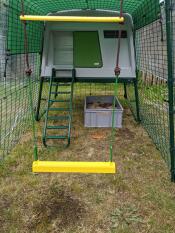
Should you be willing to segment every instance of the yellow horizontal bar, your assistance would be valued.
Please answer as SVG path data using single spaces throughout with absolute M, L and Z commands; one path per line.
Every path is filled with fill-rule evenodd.
M 44 16 L 30 15 L 26 15 L 22 16 L 21 14 L 20 18 L 21 20 L 40 21 L 51 21 L 68 22 L 98 22 L 115 23 L 123 23 L 124 21 L 124 17 L 95 17 L 71 16 Z
M 33 172 L 38 173 L 53 173 L 57 172 L 58 173 L 114 173 L 116 172 L 115 163 L 113 162 L 77 162 L 57 161 L 34 161 L 33 164 L 32 168 Z

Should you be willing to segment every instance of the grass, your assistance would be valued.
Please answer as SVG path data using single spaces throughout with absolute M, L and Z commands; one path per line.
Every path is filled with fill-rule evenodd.
M 121 99 L 125 109 L 124 114 L 123 129 L 116 129 L 116 138 L 114 150 L 114 159 L 117 165 L 117 172 L 115 175 L 77 174 L 32 174 L 31 170 L 32 158 L 32 142 L 31 131 L 24 135 L 20 142 L 0 167 L 0 224 L 2 233 L 69 233 L 174 233 L 175 231 L 175 185 L 171 183 L 167 167 L 151 140 L 141 125 L 137 124 L 123 99 Z M 41 159 L 70 160 L 86 160 L 90 161 L 99 160 L 107 160 L 109 155 L 109 145 L 110 129 L 88 129 L 83 127 L 83 109 L 84 99 L 79 97 L 76 101 L 76 109 L 74 112 L 72 138 L 70 147 L 66 149 L 60 148 L 56 148 L 44 149 L 39 138 L 39 154 Z M 38 125 L 38 133 L 41 137 L 42 121 Z

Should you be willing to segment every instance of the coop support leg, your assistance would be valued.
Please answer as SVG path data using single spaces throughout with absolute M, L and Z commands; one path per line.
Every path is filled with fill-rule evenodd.
M 140 116 L 139 101 L 138 86 L 138 71 L 137 73 L 137 77 L 134 81 L 134 85 L 135 95 L 136 108 L 137 120 L 139 123 L 141 121 Z
M 58 93 L 58 80 L 55 87 L 55 99 L 56 99 L 58 95 L 57 91 Z
M 174 130 L 174 87 L 173 68 L 173 36 L 172 29 L 173 31 L 172 18 L 172 12 L 173 8 L 171 6 L 172 2 L 171 0 L 167 0 L 165 1 L 166 13 L 166 30 L 167 46 L 168 66 L 168 85 L 169 111 L 169 126 L 170 148 L 170 154 L 171 166 L 170 170 L 171 174 L 171 181 L 174 182 L 175 182 L 175 150 L 174 135 L 175 137 Z
M 44 77 L 41 77 L 40 80 L 40 84 L 39 91 L 38 100 L 36 112 L 35 116 L 35 120 L 38 121 L 40 120 L 39 115 L 40 111 L 40 107 L 41 103 L 42 93 L 43 87 Z
M 127 99 L 127 83 L 124 82 L 124 98 Z

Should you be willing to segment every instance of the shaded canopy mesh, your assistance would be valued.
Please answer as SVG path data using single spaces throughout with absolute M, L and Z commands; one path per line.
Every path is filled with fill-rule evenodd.
M 76 1 L 68 0 L 24 0 L 24 14 L 42 15 L 46 15 L 49 13 L 54 13 L 58 11 L 77 9 L 96 9 L 109 10 L 120 11 L 120 0 L 74 0 Z M 128 13 L 132 15 L 134 21 L 135 29 L 142 27 L 152 22 L 158 18 L 160 10 L 159 1 L 151 0 L 124 0 L 123 8 L 123 12 Z M 24 53 L 24 47 L 22 41 L 24 41 L 23 35 L 23 25 L 19 19 L 19 15 L 21 14 L 21 0 L 9 0 L 9 10 L 8 43 L 7 47 L 11 54 Z M 27 28 L 28 34 L 29 48 L 29 52 L 37 52 L 41 51 L 43 24 L 42 22 L 28 22 L 28 26 Z
M 25 13 L 31 13 L 47 15 L 47 14 L 52 12 L 53 13 L 59 11 L 77 9 L 100 9 L 109 10 L 120 11 L 120 0 L 74 0 L 76 1 L 70 0 L 26 0 L 24 1 L 25 5 Z M 135 22 L 137 25 L 137 27 L 148 23 L 151 21 L 155 20 L 159 12 L 159 1 L 153 0 L 124 0 L 123 7 L 123 12 L 131 14 L 135 18 Z M 19 9 L 20 0 L 10 0 L 11 4 Z

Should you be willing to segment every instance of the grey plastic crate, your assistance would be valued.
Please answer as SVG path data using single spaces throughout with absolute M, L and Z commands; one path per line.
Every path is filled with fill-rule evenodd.
M 88 105 L 93 103 L 95 105 L 94 103 L 103 104 L 112 104 L 114 96 L 87 96 L 85 100 L 84 113 L 84 126 L 87 127 L 112 127 L 112 108 L 103 108 L 103 107 L 97 108 L 93 106 L 92 108 L 88 108 Z M 118 99 L 116 97 L 116 101 L 115 120 L 115 127 L 118 128 L 122 128 L 122 121 L 123 113 L 123 109 Z

